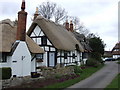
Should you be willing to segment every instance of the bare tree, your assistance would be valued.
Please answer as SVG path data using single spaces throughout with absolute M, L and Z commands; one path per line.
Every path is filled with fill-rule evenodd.
M 78 31 L 86 36 L 89 34 L 89 30 L 84 27 L 82 29 L 78 29 L 80 30 Z
M 40 5 L 39 6 L 39 14 L 44 17 L 48 19 L 56 20 L 54 21 L 57 23 L 58 23 L 64 19 L 65 19 L 65 18 L 67 15 L 67 13 L 64 8 L 58 7 L 57 8 L 57 4 L 52 2 L 51 2 L 47 1 L 49 2 L 44 2 Z
M 89 30 L 85 28 L 85 26 L 84 25 L 80 23 L 80 19 L 78 17 L 72 16 L 68 16 L 67 13 L 64 8 L 58 7 L 56 3 L 51 2 L 47 1 L 48 2 L 44 2 L 40 5 L 39 5 L 38 9 L 39 7 L 39 14 L 44 17 L 48 19 L 52 19 L 53 20 L 57 23 L 60 23 L 61 21 L 64 22 L 67 20 L 72 20 L 72 21 L 74 25 L 74 30 L 77 31 L 82 34 L 87 35 L 89 32 Z
M 48 2 L 44 2 L 40 5 L 39 6 L 39 14 L 48 19 L 51 19 L 52 18 L 55 11 L 56 5 L 56 3 Z
M 84 23 L 81 23 L 79 18 L 74 16 L 69 16 L 69 19 L 71 19 L 74 25 L 74 30 L 80 33 L 85 35 L 86 37 L 89 33 L 89 30 L 82 24 Z
M 79 18 L 74 16 L 70 16 L 69 18 L 71 19 L 74 25 L 74 30 L 78 30 L 80 27 L 80 19 Z
M 66 19 L 67 15 L 67 13 L 64 8 L 62 9 L 61 7 L 57 7 L 54 13 L 54 18 L 56 23 L 57 23 L 63 20 L 64 19 Z

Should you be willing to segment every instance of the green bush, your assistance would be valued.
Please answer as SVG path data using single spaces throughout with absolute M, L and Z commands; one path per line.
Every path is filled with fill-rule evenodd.
M 63 76 L 59 74 L 56 74 L 55 77 L 57 79 L 61 78 Z
M 99 66 L 99 62 L 92 58 L 88 59 L 86 62 L 86 66 L 91 66 L 98 67 Z
M 0 75 L 2 75 L 1 78 L 4 79 L 10 79 L 11 75 L 11 68 L 9 67 L 5 67 L 7 68 L 0 68 L 0 70 L 2 74 Z
M 83 72 L 83 70 L 78 66 L 74 66 L 74 72 L 75 74 L 79 74 Z

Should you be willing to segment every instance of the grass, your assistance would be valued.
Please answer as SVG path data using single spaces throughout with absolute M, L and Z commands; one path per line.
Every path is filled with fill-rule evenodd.
M 113 89 L 114 87 L 114 90 L 118 89 L 116 90 L 118 90 L 119 87 L 119 90 L 120 90 L 120 85 L 117 84 L 120 83 L 120 72 L 113 80 L 105 89 L 106 90 Z
M 120 59 L 116 60 L 119 62 L 116 63 L 120 64 Z
M 85 69 L 83 69 L 83 72 L 79 75 L 81 76 L 74 79 L 68 80 L 64 82 L 58 83 L 44 87 L 45 88 L 66 88 L 78 82 L 79 82 L 84 79 L 90 76 L 97 71 L 103 67 L 105 65 L 102 65 L 97 68 L 93 67 L 89 67 Z
M 120 64 L 120 61 L 116 62 L 119 64 Z

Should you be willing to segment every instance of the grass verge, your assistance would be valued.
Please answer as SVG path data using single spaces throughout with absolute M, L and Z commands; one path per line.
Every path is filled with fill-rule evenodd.
M 117 90 L 119 89 L 120 90 L 120 86 L 117 84 L 120 83 L 120 72 L 113 80 L 105 89 L 106 90 L 112 89 Z
M 90 76 L 97 71 L 103 67 L 105 65 L 102 65 L 96 68 L 94 67 L 89 67 L 85 69 L 83 69 L 83 73 L 80 74 L 80 77 L 74 79 L 68 80 L 64 82 L 58 83 L 44 87 L 45 88 L 66 88 L 78 82 L 79 82 L 84 79 Z
M 119 64 L 120 64 L 120 61 L 116 62 Z

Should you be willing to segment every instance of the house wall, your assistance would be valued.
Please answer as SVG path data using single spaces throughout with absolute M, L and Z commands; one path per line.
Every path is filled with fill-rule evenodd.
M 82 54 L 82 59 L 84 64 L 86 64 L 86 60 L 88 59 L 88 54 L 90 53 L 84 52 Z
M 30 56 L 32 57 L 31 62 L 31 72 L 36 72 L 36 59 L 34 57 L 35 55 Z
M 82 65 L 81 64 L 82 58 L 82 53 L 78 51 L 77 52 L 77 58 L 78 66 Z
M 73 65 L 80 65 L 80 62 L 82 58 L 81 55 L 81 53 L 75 50 L 73 51 L 67 52 L 63 51 L 59 51 L 57 55 L 58 59 L 57 57 L 57 63 L 64 64 L 64 66 Z M 67 53 L 67 58 L 65 60 L 65 53 Z M 74 59 L 73 54 L 75 54 L 75 58 Z
M 43 62 L 37 62 L 36 66 L 37 64 L 37 67 L 44 66 L 50 66 L 48 64 L 48 60 L 49 52 L 56 52 L 56 50 L 48 39 L 47 37 L 47 44 L 46 45 L 42 45 L 42 42 L 41 37 L 46 35 L 42 32 L 42 30 L 37 26 L 36 26 L 32 33 L 30 37 L 39 45 L 41 46 L 41 49 L 42 47 L 45 52 L 43 58 Z
M 26 44 L 26 42 L 22 41 L 20 41 L 12 56 L 11 69 L 12 67 L 12 75 L 21 76 L 26 76 L 31 75 L 31 55 Z
M 11 56 L 7 56 L 7 62 L 1 62 L 0 64 L 0 68 L 5 67 L 11 67 Z M 2 58 L 0 58 L 1 60 L 0 61 L 2 61 Z
M 120 55 L 113 55 L 113 58 L 117 58 L 120 57 Z

